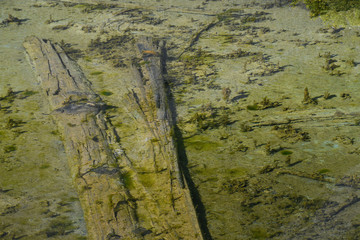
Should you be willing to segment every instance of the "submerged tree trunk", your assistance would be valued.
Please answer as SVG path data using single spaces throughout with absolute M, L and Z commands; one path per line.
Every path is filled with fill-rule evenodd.
M 176 232 L 180 239 L 203 239 L 202 233 L 195 208 L 193 203 L 186 179 L 181 170 L 179 159 L 176 139 L 175 110 L 169 101 L 170 97 L 170 91 L 164 78 L 166 53 L 165 48 L 165 42 L 159 41 L 155 41 L 151 38 L 143 37 L 136 43 L 137 59 L 133 61 L 132 65 L 136 87 L 129 95 L 130 100 L 137 108 L 152 139 L 152 151 L 154 155 L 154 172 L 166 172 L 168 181 L 164 183 L 161 192 L 162 195 L 171 199 L 170 203 L 171 205 L 168 215 L 169 220 L 173 217 L 183 222 L 181 227 L 174 227 L 174 232 Z M 144 164 L 142 167 L 150 171 L 149 167 Z
M 63 133 L 64 143 L 73 179 L 79 195 L 87 224 L 89 239 L 138 239 L 135 233 L 138 227 L 135 211 L 135 203 L 124 186 L 116 159 L 108 145 L 107 123 L 101 110 L 104 105 L 99 97 L 91 90 L 90 85 L 77 65 L 70 59 L 66 55 L 60 47 L 52 44 L 48 41 L 39 39 L 35 37 L 28 37 L 23 44 L 37 73 L 40 82 L 47 96 L 56 119 Z
M 145 38 L 138 42 L 136 46 L 141 62 L 134 63 L 133 68 L 135 74 L 134 79 L 137 83 L 137 87 L 129 95 L 129 99 L 141 114 L 144 120 L 143 125 L 148 135 L 157 141 L 149 141 L 152 156 L 150 165 L 146 157 L 141 156 L 137 166 L 132 166 L 131 162 L 117 159 L 109 145 L 117 135 L 103 114 L 104 104 L 99 96 L 93 92 L 88 82 L 80 69 L 64 52 L 59 46 L 32 36 L 25 39 L 24 46 L 37 73 L 40 82 L 48 98 L 55 118 L 62 132 L 65 147 L 74 183 L 77 188 L 87 224 L 89 239 L 109 240 L 122 239 L 175 239 L 198 240 L 203 239 L 196 212 L 191 197 L 187 182 L 181 171 L 176 147 L 174 111 L 170 106 L 168 92 L 163 78 L 164 64 L 164 44 L 155 44 L 151 39 Z M 123 171 L 130 172 L 137 188 L 131 190 L 127 189 Z M 141 173 L 143 179 L 151 176 L 157 179 L 153 185 L 145 186 L 139 177 Z M 147 171 L 140 172 L 136 168 Z

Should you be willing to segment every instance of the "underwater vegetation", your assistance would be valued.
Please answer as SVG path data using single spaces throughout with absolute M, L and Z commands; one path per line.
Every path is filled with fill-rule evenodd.
M 12 103 L 16 98 L 21 99 L 26 99 L 26 98 L 31 96 L 37 93 L 36 91 L 28 90 L 27 89 L 23 91 L 15 91 L 10 87 L 7 91 L 6 95 L 4 97 L 0 97 L 0 101 L 6 102 L 8 103 Z M 0 108 L 1 110 L 1 106 Z
M 221 126 L 225 126 L 229 125 L 233 123 L 228 115 L 232 114 L 226 109 L 212 107 L 209 103 L 209 105 L 203 106 L 198 111 L 191 115 L 190 119 L 186 122 L 195 124 L 200 131 L 217 128 Z
M 60 46 L 71 59 L 76 60 L 83 57 L 84 55 L 82 51 L 73 47 L 73 45 L 68 43 L 65 43 L 64 40 L 61 40 L 59 44 Z M 57 30 L 59 30 L 58 28 Z
M 275 126 L 271 129 L 274 130 L 275 130 L 278 137 L 279 137 L 285 141 L 292 143 L 294 143 L 300 141 L 310 141 L 310 138 L 309 133 L 306 132 L 301 130 L 300 128 L 294 128 L 292 125 L 288 124 L 287 125 L 279 126 Z
M 97 10 L 104 10 L 114 8 L 117 6 L 114 4 L 106 4 L 102 3 L 92 4 L 84 3 L 86 4 L 80 4 L 76 6 L 82 8 L 82 12 L 85 13 L 90 13 Z
M 249 182 L 249 179 L 245 177 L 243 178 L 237 179 L 233 179 L 229 181 L 223 183 L 221 189 L 226 191 L 230 194 L 233 194 L 237 192 L 242 192 L 246 190 L 244 189 L 248 186 Z
M 310 96 L 308 88 L 306 87 L 304 90 L 304 97 L 302 103 L 306 105 L 307 104 L 317 104 L 317 103 L 316 99 L 314 99 L 311 97 Z
M 249 105 L 247 106 L 247 110 L 263 110 L 265 109 L 277 107 L 281 105 L 282 104 L 276 101 L 273 102 L 271 101 L 265 96 L 262 101 L 258 102 L 253 103 L 255 104 Z
M 231 94 L 231 92 L 230 88 L 227 87 L 222 89 L 223 100 L 228 101 L 229 101 L 229 98 Z
M 108 91 L 104 90 L 99 93 L 104 96 L 109 96 L 113 94 L 111 91 Z
M 299 216 L 297 220 L 305 223 L 308 221 L 309 217 L 328 203 L 325 199 L 317 198 L 310 198 L 304 195 L 297 193 L 292 193 L 277 191 L 272 187 L 274 180 L 265 176 L 273 174 L 274 167 L 269 166 L 265 166 L 261 172 L 262 176 L 256 176 L 251 174 L 247 174 L 242 176 L 230 179 L 224 179 L 220 186 L 220 192 L 226 192 L 229 196 L 234 195 L 239 199 L 239 207 L 245 212 L 249 213 L 249 216 L 243 223 L 246 227 L 244 231 L 248 231 L 248 234 L 252 237 L 248 239 L 269 239 L 280 235 L 282 231 L 273 227 L 277 224 L 286 224 L 285 216 L 289 214 L 296 214 Z M 261 224 L 264 214 L 265 209 L 269 211 L 269 215 L 265 214 L 273 220 L 266 225 Z M 249 221 L 258 221 L 260 224 L 253 225 L 249 224 Z M 328 172 L 326 168 L 318 170 L 323 174 Z
M 97 10 L 105 10 L 114 8 L 118 5 L 114 4 L 98 3 L 97 4 L 85 3 L 79 3 L 63 2 L 64 7 L 69 7 L 69 8 L 73 7 L 81 9 L 81 12 L 86 13 L 90 13 Z
M 283 155 L 291 155 L 293 152 L 289 150 L 282 150 L 280 153 Z
M 312 17 L 314 17 L 325 14 L 326 13 L 331 10 L 333 10 L 337 12 L 341 11 L 345 11 L 349 10 L 353 8 L 357 8 L 360 9 L 360 1 L 356 0 L 294 0 L 291 4 L 296 5 L 300 2 L 302 2 L 306 4 L 306 5 L 309 9 Z
M 52 27 L 52 30 L 66 30 L 73 26 L 74 24 L 73 22 L 69 22 L 69 23 L 63 25 L 59 25 Z
M 100 37 L 96 38 L 95 40 L 91 40 L 90 44 L 88 45 L 88 49 L 91 54 L 99 55 L 103 60 L 109 61 L 112 63 L 113 67 L 125 67 L 126 65 L 124 62 L 124 57 L 121 55 L 123 54 L 122 47 L 128 42 L 132 40 L 133 40 L 133 36 L 127 33 L 124 34 L 111 36 L 104 40 L 101 40 Z
M 90 75 L 95 76 L 93 75 L 97 76 L 95 75 L 100 75 L 104 73 L 101 71 L 93 71 L 95 72 L 91 72 Z
M 22 92 L 21 91 L 21 96 L 18 98 L 23 99 L 29 97 L 37 93 L 36 91 L 26 90 Z
M 12 145 L 4 147 L 4 151 L 5 153 L 9 153 L 17 150 L 17 147 L 15 145 Z
M 256 54 L 248 60 L 247 60 L 243 66 L 244 73 L 245 73 L 249 76 L 255 77 L 256 76 L 270 76 L 276 74 L 276 73 L 284 71 L 285 67 L 284 66 L 280 66 L 279 63 L 274 63 L 270 61 L 270 56 L 267 55 L 263 53 L 260 52 Z M 251 83 L 250 80 L 249 83 Z
M 7 26 L 12 23 L 17 23 L 15 24 L 20 25 L 24 22 L 28 20 L 26 19 L 20 19 L 10 14 L 9 14 L 7 19 L 6 19 L 1 22 L 0 23 L 0 27 L 3 26 Z
M 58 235 L 62 236 L 67 234 L 74 230 L 76 228 L 73 226 L 73 222 L 67 217 L 62 216 L 54 219 L 50 221 L 48 228 L 45 231 L 47 237 L 53 237 Z
M 0 97 L 0 101 L 6 101 L 10 103 L 12 103 L 16 97 L 16 91 L 15 93 L 11 87 L 7 90 L 7 93 L 4 97 Z

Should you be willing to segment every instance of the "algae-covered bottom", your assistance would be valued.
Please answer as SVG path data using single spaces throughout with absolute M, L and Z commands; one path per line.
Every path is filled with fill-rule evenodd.
M 48 114 L 49 110 L 42 101 L 43 97 L 36 86 L 18 83 L 15 78 L 11 85 L 5 87 L 9 90 L 0 99 L 0 167 L 0 236 L 4 239 L 45 239 L 51 237 L 55 239 L 84 239 L 86 233 L 79 201 L 71 183 L 67 161 L 61 140 L 56 127 Z M 17 90 L 13 90 L 10 86 L 16 86 Z
M 7 19 L 9 14 L 23 20 L 21 24 L 11 23 L 0 29 L 1 47 L 1 79 L 0 83 L 1 109 L 1 234 L 7 237 L 36 236 L 74 239 L 85 235 L 78 203 L 66 174 L 65 157 L 61 142 L 35 79 L 27 73 L 32 71 L 25 60 L 21 44 L 27 35 L 36 34 L 42 38 L 58 40 L 82 67 L 93 88 L 110 107 L 106 113 L 119 133 L 122 149 L 116 149 L 120 155 L 124 152 L 135 165 L 143 160 L 151 162 L 150 152 L 147 148 L 134 149 L 134 144 L 157 142 L 156 138 L 144 138 L 141 116 L 128 104 L 127 93 L 134 86 L 133 79 L 126 66 L 127 53 L 124 44 L 132 40 L 132 36 L 147 35 L 166 39 L 168 50 L 168 79 L 178 112 L 177 122 L 182 134 L 187 158 L 186 163 L 200 196 L 208 229 L 213 239 L 339 239 L 355 239 L 359 237 L 359 153 L 359 90 L 359 30 L 357 26 L 343 27 L 309 17 L 309 12 L 301 7 L 290 7 L 283 1 L 188 1 L 139 1 L 103 1 L 112 4 L 120 3 L 120 7 L 66 3 L 43 1 L 1 1 L 1 21 Z M 146 187 L 152 187 L 157 180 L 155 175 L 139 171 L 138 180 Z M 125 180 L 128 188 L 139 187 L 130 173 Z M 147 210 L 143 206 L 141 218 L 151 228 Z M 13 103 L 7 97 L 10 86 L 15 93 Z
M 29 24 L 29 19 L 21 25 L 13 23 L 0 27 L 0 148 L 0 239 L 7 239 L 77 239 L 86 239 L 86 232 L 83 215 L 77 195 L 72 185 L 62 142 L 56 127 L 50 115 L 51 114 L 40 88 L 30 66 L 26 60 L 22 45 L 24 38 L 32 32 L 36 32 L 36 21 Z M 22 1 L 1 1 L 0 5 L 1 13 L 0 17 L 2 21 L 8 18 L 8 14 L 15 12 L 22 15 L 26 15 L 26 8 L 30 6 Z M 13 11 L 13 8 L 22 10 Z

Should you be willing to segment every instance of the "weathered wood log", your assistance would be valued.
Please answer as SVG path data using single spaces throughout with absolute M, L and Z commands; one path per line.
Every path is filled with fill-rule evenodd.
M 162 172 L 167 171 L 169 180 L 158 193 L 171 198 L 170 205 L 174 214 L 169 214 L 169 218 L 173 217 L 182 222 L 182 227 L 173 231 L 177 231 L 177 239 L 203 239 L 196 212 L 191 197 L 187 182 L 183 175 L 180 167 L 175 135 L 175 126 L 174 109 L 171 108 L 169 101 L 169 90 L 166 86 L 163 74 L 165 70 L 164 60 L 165 62 L 165 42 L 156 42 L 149 38 L 140 38 L 136 46 L 138 53 L 138 58 L 133 64 L 134 78 L 137 88 L 129 93 L 129 97 L 138 108 L 149 131 L 155 140 L 151 144 L 154 150 L 155 167 L 154 171 Z M 172 227 L 172 223 L 168 223 Z
M 58 124 L 62 130 L 65 148 L 72 175 L 73 180 L 77 189 L 86 220 L 89 239 L 101 240 L 106 239 L 143 239 L 138 233 L 138 229 L 143 229 L 138 226 L 135 208 L 135 201 L 124 186 L 119 167 L 113 154 L 108 145 L 107 123 L 101 111 L 104 105 L 99 96 L 95 94 L 77 64 L 70 59 L 58 45 L 31 36 L 25 39 L 24 46 L 36 71 L 40 82 L 47 96 Z
M 70 59 L 66 55 L 60 47 L 45 40 L 41 40 L 35 37 L 29 37 L 25 40 L 24 45 L 52 108 L 53 114 L 63 133 L 64 143 L 73 179 L 78 191 L 82 206 L 84 210 L 90 239 L 203 239 L 197 216 L 186 181 L 183 176 L 179 164 L 174 133 L 175 121 L 168 100 L 168 90 L 165 85 L 163 75 L 163 54 L 164 46 L 155 44 L 149 39 L 145 38 L 137 44 L 138 53 L 144 64 L 134 66 L 134 70 L 139 88 L 130 95 L 141 112 L 148 132 L 158 140 L 151 143 L 154 165 L 149 164 L 145 161 L 140 161 L 139 169 L 147 169 L 147 173 L 159 179 L 151 186 L 142 186 L 138 178 L 137 169 L 133 167 L 129 161 L 117 160 L 109 146 L 114 135 L 111 127 L 104 117 L 102 109 L 104 105 L 99 96 L 92 91 L 90 85 L 77 65 Z M 125 186 L 120 169 L 132 172 L 133 179 L 139 188 L 131 190 L 133 197 Z M 141 217 L 137 217 L 137 207 L 141 208 Z M 140 226 L 138 219 L 143 223 L 148 229 Z
M 171 173 L 174 173 L 181 188 L 184 188 L 184 182 L 179 165 L 179 162 L 175 145 L 174 136 L 174 116 L 169 104 L 167 90 L 165 86 L 165 81 L 162 73 L 164 66 L 163 59 L 165 43 L 162 41 L 157 45 L 153 44 L 151 38 L 142 38 L 140 42 L 137 43 L 138 56 L 144 61 L 140 67 L 140 68 L 133 65 L 133 70 L 139 72 L 136 74 L 137 85 L 141 92 L 142 101 L 147 105 L 143 107 L 145 108 L 149 114 L 151 126 L 152 130 L 160 141 L 162 146 L 167 147 L 168 148 L 163 151 L 168 154 L 169 162 L 168 162 Z M 147 85 L 145 80 L 149 80 Z

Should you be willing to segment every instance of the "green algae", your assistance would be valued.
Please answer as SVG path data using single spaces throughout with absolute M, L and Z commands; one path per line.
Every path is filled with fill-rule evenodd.
M 7 153 L 13 152 L 17 150 L 17 149 L 16 145 L 8 145 L 10 146 L 5 146 L 4 148 L 4 152 Z
M 312 17 L 326 14 L 330 11 L 338 12 L 343 11 L 347 11 L 351 9 L 359 9 L 360 5 L 359 1 L 355 0 L 293 0 L 292 3 L 294 5 L 298 4 L 300 1 L 305 3 L 306 5 L 309 9 Z
M 121 177 L 123 181 L 125 187 L 130 190 L 133 189 L 134 189 L 135 185 L 134 184 L 133 178 L 131 172 L 125 172 L 121 174 Z
M 40 165 L 39 169 L 46 169 L 50 167 L 50 164 L 44 164 Z
M 24 91 L 20 93 L 21 95 L 20 99 L 21 98 L 24 98 L 32 96 L 38 93 L 37 91 L 27 90 Z
M 25 123 L 24 121 L 20 120 L 15 120 L 11 118 L 9 118 L 6 124 L 6 128 L 9 129 L 15 128 L 19 127 Z
M 157 178 L 156 174 L 144 173 L 143 174 L 139 174 L 138 177 L 139 180 L 144 187 L 152 187 L 156 182 Z
M 258 233 L 258 229 L 252 229 L 252 230 L 254 237 L 259 237 L 259 233 L 258 235 L 257 231 Z M 215 153 L 213 152 L 207 152 L 207 154 L 210 154 L 208 155 Z M 210 171 L 210 172 L 217 173 L 214 168 L 214 171 Z M 272 44 L 274 45 L 270 45 L 272 46 L 276 46 L 276 44 Z M 203 171 L 206 172 L 207 170 L 211 170 L 209 169 Z M 260 233 L 260 237 L 262 237 L 261 235 Z M 236 174 L 233 175 L 236 176 Z M 235 163 L 235 158 L 234 161 Z M 196 152 L 198 152 L 197 150 Z M 211 200 L 213 200 L 212 198 Z M 259 228 L 261 228 L 260 226 Z M 266 233 L 266 230 L 265 231 Z
M 66 216 L 60 216 L 50 221 L 50 222 L 47 229 L 45 229 L 46 236 L 48 237 L 61 236 L 65 235 L 71 231 L 73 231 L 75 228 L 72 221 Z
M 91 72 L 90 75 L 95 76 L 103 74 L 103 72 L 101 71 L 93 71 L 95 72 Z
M 191 115 L 189 119 L 186 123 L 195 124 L 200 132 L 209 129 L 215 129 L 221 127 L 225 127 L 233 123 L 230 118 L 231 112 L 225 109 L 220 109 L 212 108 L 211 106 L 205 107 L 207 106 L 203 106 L 200 110 Z
M 293 152 L 289 150 L 284 150 L 280 151 L 281 154 L 287 156 L 287 155 L 291 155 Z
M 90 13 L 94 11 L 105 10 L 115 8 L 116 6 L 115 4 L 97 3 L 98 4 L 82 3 L 78 3 L 80 4 L 74 3 L 77 4 L 73 7 L 78 8 L 80 8 L 82 13 Z
M 252 104 L 254 105 L 249 105 L 247 106 L 247 110 L 254 111 L 254 110 L 258 110 L 259 108 L 257 104 Z
M 183 55 L 180 60 L 183 61 L 186 66 L 191 66 L 195 67 L 201 65 L 208 64 L 206 65 L 214 63 L 215 59 L 215 57 L 211 54 L 200 49 L 198 49 L 196 53 L 195 51 L 195 55 Z
M 92 58 L 89 56 L 84 56 L 83 59 L 87 62 L 92 62 Z
M 218 142 L 215 142 L 208 140 L 209 139 L 205 136 L 195 135 L 197 136 L 191 137 L 193 138 L 184 139 L 184 143 L 186 148 L 193 149 L 199 151 L 206 151 L 213 150 L 223 145 Z
M 83 192 L 87 191 L 91 189 L 91 187 L 87 185 L 85 185 L 81 187 L 80 191 Z
M 360 26 L 360 9 L 349 9 L 351 10 L 343 11 L 339 11 L 339 12 L 332 10 L 329 11 L 325 14 L 321 15 L 321 19 L 322 19 L 326 22 L 334 26 Z
M 241 167 L 236 167 L 238 168 L 226 169 L 225 174 L 228 176 L 234 178 L 232 177 L 237 177 L 246 175 L 248 173 L 248 169 Z
M 109 91 L 104 90 L 100 92 L 101 95 L 106 96 L 111 96 L 113 93 L 110 91 Z
M 317 171 L 319 174 L 323 174 L 331 172 L 331 170 L 326 168 L 322 169 L 321 169 Z
M 216 16 L 219 21 L 228 21 L 235 18 L 240 17 L 238 16 L 244 12 L 244 10 L 243 9 L 233 8 L 229 9 L 228 9 L 225 11 L 216 15 Z
M 87 237 L 83 236 L 78 236 L 74 239 L 79 240 L 87 240 Z
M 201 175 L 212 176 L 216 175 L 216 174 L 218 171 L 218 169 L 214 168 L 200 167 L 202 168 L 198 167 L 191 170 L 194 173 Z
M 50 164 L 46 163 L 42 164 L 41 164 L 39 168 L 42 169 L 46 169 L 50 167 Z
M 335 26 L 360 26 L 360 2 L 356 0 L 294 0 L 292 4 L 296 5 L 298 2 L 303 1 L 309 9 L 312 17 L 320 16 L 324 21 L 331 24 Z
M 59 136 L 60 134 L 61 133 L 57 130 L 54 130 L 50 132 L 50 134 Z
M 265 228 L 258 226 L 256 227 L 252 227 L 250 230 L 252 234 L 252 238 L 257 239 L 268 239 L 270 236 L 266 228 Z

